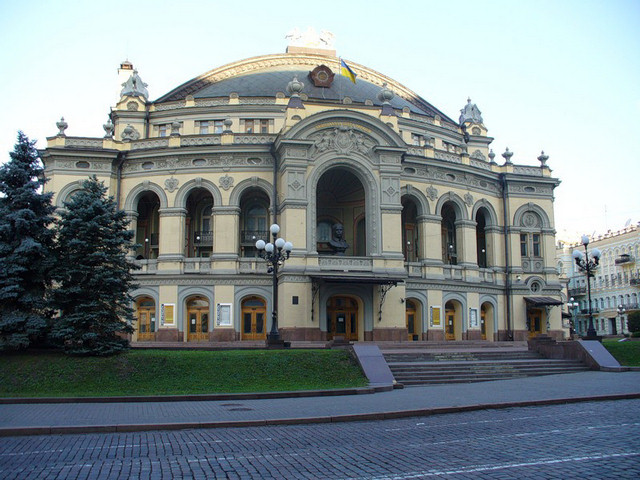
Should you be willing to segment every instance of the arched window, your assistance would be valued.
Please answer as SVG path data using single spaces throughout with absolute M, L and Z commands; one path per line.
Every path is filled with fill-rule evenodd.
M 242 256 L 247 257 L 253 257 L 257 255 L 255 244 L 257 240 L 261 239 L 267 242 L 270 242 L 269 225 L 269 200 L 266 194 L 260 190 L 254 190 L 244 194 L 241 203 L 241 222 L 240 243 Z
M 531 211 L 527 211 L 522 216 L 520 222 L 520 233 L 519 238 L 521 261 L 524 272 L 530 272 L 541 271 L 544 263 L 541 261 L 543 256 L 543 242 L 541 230 L 542 228 L 542 221 L 538 213 Z
M 443 262 L 450 265 L 456 265 L 458 256 L 457 252 L 456 229 L 455 223 L 456 221 L 456 214 L 454 208 L 450 203 L 446 203 L 442 208 L 442 221 L 441 225 L 442 235 L 442 248 Z
M 486 220 L 486 216 L 483 210 L 479 210 L 476 216 L 476 233 L 477 255 L 477 263 L 480 268 L 487 268 L 488 264 L 487 259 L 487 251 L 486 228 L 487 224 Z

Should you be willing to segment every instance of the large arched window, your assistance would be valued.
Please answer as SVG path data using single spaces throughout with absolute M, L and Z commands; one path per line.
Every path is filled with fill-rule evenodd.
M 255 244 L 257 240 L 261 239 L 267 242 L 270 240 L 269 235 L 269 200 L 266 194 L 262 190 L 254 189 L 244 193 L 241 202 L 241 222 L 240 241 L 241 255 L 245 257 L 253 257 L 257 255 Z
M 186 235 L 185 248 L 187 257 L 209 257 L 212 252 L 213 241 L 212 220 L 212 208 L 213 200 L 211 194 L 207 191 L 203 189 L 196 189 L 190 193 L 187 202 L 187 212 L 185 230 Z
M 458 252 L 456 236 L 456 215 L 454 207 L 449 203 L 445 203 L 441 211 L 442 221 L 441 225 L 442 229 L 442 248 L 443 262 L 446 264 L 455 265 L 457 264 Z
M 488 264 L 486 226 L 487 228 L 487 220 L 485 211 L 481 208 L 476 215 L 476 234 L 477 256 L 477 263 L 480 268 L 487 268 Z
M 332 168 L 322 174 L 317 184 L 316 201 L 316 241 L 319 247 L 318 253 L 366 256 L 366 242 L 365 191 L 361 182 L 355 174 L 345 168 Z M 331 238 L 334 232 L 330 233 L 330 240 L 336 240 L 333 249 L 330 243 L 321 242 L 321 239 L 327 239 L 327 226 L 329 222 L 342 225 L 341 234 L 343 238 L 335 239 Z M 335 244 L 339 244 L 344 248 L 336 249 Z
M 148 191 L 141 196 L 138 202 L 137 209 L 138 217 L 137 221 L 136 242 L 139 246 L 136 252 L 136 258 L 141 259 L 157 259 L 159 252 L 159 215 L 160 201 L 158 197 L 155 193 Z
M 414 201 L 409 198 L 402 198 L 402 216 L 403 254 L 406 262 L 414 262 L 419 259 L 418 242 L 417 215 L 417 207 Z

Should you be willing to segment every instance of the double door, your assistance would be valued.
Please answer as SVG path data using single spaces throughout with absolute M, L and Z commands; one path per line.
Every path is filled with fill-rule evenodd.
M 242 340 L 262 340 L 266 339 L 266 306 L 264 300 L 257 297 L 253 297 L 246 300 L 242 303 Z
M 208 307 L 204 308 L 190 309 L 188 312 L 188 330 L 187 341 L 209 341 L 209 316 Z
M 527 322 L 529 338 L 534 337 L 542 333 L 542 314 L 541 310 L 537 309 L 532 309 L 527 312 Z
M 331 340 L 337 337 L 342 337 L 348 341 L 358 341 L 358 325 L 357 321 L 358 313 L 357 302 L 352 298 L 348 297 L 336 296 L 329 299 L 327 306 L 327 327 L 328 339 Z

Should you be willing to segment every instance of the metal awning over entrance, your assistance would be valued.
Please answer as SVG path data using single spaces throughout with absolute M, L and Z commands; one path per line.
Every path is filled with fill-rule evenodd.
M 327 283 L 351 283 L 360 284 L 383 285 L 390 285 L 397 286 L 397 284 L 405 281 L 405 278 L 395 277 L 373 277 L 367 276 L 345 275 L 309 275 L 313 281 L 321 281 Z
M 542 296 L 538 297 L 523 297 L 528 306 L 537 307 L 552 306 L 563 305 L 563 301 L 550 297 L 545 297 Z

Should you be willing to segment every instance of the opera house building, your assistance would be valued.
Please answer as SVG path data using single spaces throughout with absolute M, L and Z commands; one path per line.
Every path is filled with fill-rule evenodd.
M 407 87 L 363 65 L 336 57 L 333 49 L 290 47 L 286 53 L 250 58 L 212 69 L 151 101 L 141 76 L 128 61 L 120 66 L 122 88 L 100 138 L 70 137 L 66 121 L 58 122 L 59 131 L 40 152 L 56 206 L 60 209 L 90 174 L 102 180 L 130 220 L 137 247 L 129 255 L 141 268 L 135 272 L 138 287 L 132 293 L 136 322 L 132 340 L 154 342 L 237 342 L 266 339 L 276 309 L 280 336 L 287 341 L 477 341 L 522 340 L 543 333 L 558 339 L 567 336 L 561 313 L 561 289 L 555 264 L 553 197 L 559 181 L 551 175 L 544 152 L 528 166 L 512 163 L 512 151 L 494 153 L 479 107 L 462 97 L 460 118 L 452 118 Z M 289 258 L 278 266 L 276 296 L 272 272 L 255 245 L 260 240 L 272 243 L 271 224 L 280 225 L 278 236 L 293 244 Z

